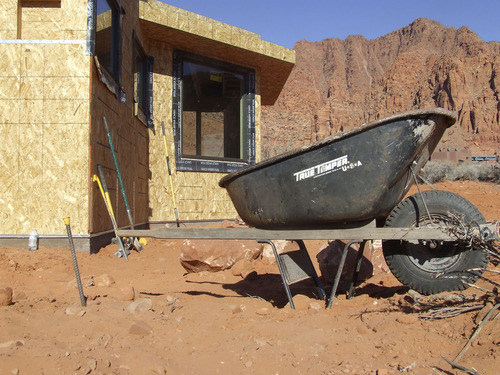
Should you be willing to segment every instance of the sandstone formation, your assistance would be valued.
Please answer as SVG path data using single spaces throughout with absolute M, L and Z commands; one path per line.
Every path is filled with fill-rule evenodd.
M 406 27 L 371 41 L 357 34 L 344 39 L 328 39 L 318 42 L 298 41 L 294 48 L 296 52 L 296 64 L 276 104 L 263 110 L 263 155 L 264 159 L 324 138 L 330 135 L 394 113 L 417 108 L 441 107 L 459 112 L 458 124 L 444 135 L 441 146 L 462 149 L 469 148 L 473 154 L 500 152 L 500 42 L 485 42 L 467 27 L 458 28 L 446 27 L 437 22 L 421 18 Z

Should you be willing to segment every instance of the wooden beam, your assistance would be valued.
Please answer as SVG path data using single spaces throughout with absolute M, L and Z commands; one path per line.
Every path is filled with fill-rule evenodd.
M 428 239 L 450 241 L 454 241 L 458 239 L 457 237 L 440 229 L 420 228 L 382 228 L 365 227 L 361 228 L 337 229 L 285 230 L 268 230 L 252 228 L 163 228 L 152 230 L 118 230 L 118 236 L 129 237 L 145 237 L 171 239 L 209 239 L 214 240 L 221 239 L 251 239 L 260 240 L 264 239 L 273 240 L 320 240 L 337 239 L 350 240 L 354 239 L 365 240 L 397 240 L 414 241 Z

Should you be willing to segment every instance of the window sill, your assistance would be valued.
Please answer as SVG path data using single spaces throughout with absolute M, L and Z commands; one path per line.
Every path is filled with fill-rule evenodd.
M 94 60 L 98 73 L 100 81 L 103 82 L 108 89 L 110 91 L 116 96 L 119 101 L 125 102 L 125 93 L 121 89 L 113 76 L 105 69 L 103 69 L 97 57 L 98 56 L 94 56 Z
M 137 102 L 134 102 L 134 116 L 140 121 L 147 127 L 148 127 L 148 120 L 146 116 L 142 110 Z
M 176 170 L 179 171 L 189 172 L 220 173 L 228 173 L 236 171 L 240 169 L 249 165 L 249 162 L 240 161 L 242 162 L 226 160 L 224 161 L 184 158 L 176 159 Z

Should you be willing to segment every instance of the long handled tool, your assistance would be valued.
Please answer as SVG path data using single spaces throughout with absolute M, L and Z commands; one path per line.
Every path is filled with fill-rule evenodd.
M 134 228 L 134 222 L 132 216 L 131 211 L 126 194 L 124 185 L 120 171 L 112 139 L 110 130 L 105 115 L 103 118 L 108 139 L 118 179 L 125 206 L 131 227 L 132 231 Z M 137 251 L 141 251 L 143 248 L 138 238 L 133 237 L 132 240 L 133 245 Z
M 161 122 L 164 145 L 165 149 L 166 159 L 170 184 L 173 203 L 174 211 L 175 214 L 177 227 L 179 227 L 180 226 L 177 207 L 176 202 L 174 189 L 172 176 L 170 166 L 170 161 L 167 142 L 166 137 L 164 122 L 163 121 Z
M 97 183 L 102 196 L 109 215 L 111 220 L 117 241 L 118 242 L 119 250 L 116 255 L 120 254 L 124 256 L 127 261 L 128 259 L 128 252 L 125 248 L 122 239 L 118 235 L 118 229 L 115 218 L 108 192 L 107 187 L 101 165 L 98 165 L 98 171 L 101 179 L 96 175 L 93 176 L 93 181 Z

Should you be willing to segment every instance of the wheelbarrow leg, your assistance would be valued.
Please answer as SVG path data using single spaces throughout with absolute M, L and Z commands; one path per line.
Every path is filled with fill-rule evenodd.
M 286 279 L 284 266 L 275 246 L 273 242 L 269 240 L 257 240 L 258 243 L 266 243 L 270 245 L 273 251 L 279 270 L 282 280 L 290 305 L 291 309 L 295 309 L 295 304 L 294 306 L 292 295 L 289 286 L 288 282 Z
M 349 248 L 352 244 L 357 243 L 363 242 L 363 240 L 351 240 L 345 245 L 341 258 L 337 271 L 334 281 L 329 300 L 327 306 L 328 309 L 330 309 L 333 303 L 335 296 L 340 280 Z
M 349 287 L 348 296 L 347 298 L 349 299 L 353 297 L 355 292 L 355 285 L 357 282 L 360 270 L 363 257 L 364 249 L 367 242 L 366 240 L 365 240 L 360 243 L 360 245 L 357 256 L 356 267 L 352 277 L 352 279 Z
M 300 250 L 304 252 L 307 256 L 308 263 L 308 267 L 310 270 L 310 275 L 313 279 L 320 295 L 321 300 L 325 301 L 326 299 L 326 294 L 322 284 L 315 270 L 311 260 L 307 252 L 306 246 L 302 240 L 296 240 L 300 248 Z

